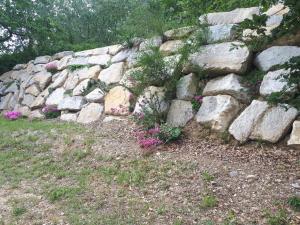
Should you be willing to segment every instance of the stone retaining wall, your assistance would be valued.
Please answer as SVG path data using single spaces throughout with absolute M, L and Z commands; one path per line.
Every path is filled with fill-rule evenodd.
M 165 32 L 163 37 L 155 37 L 146 40 L 140 39 L 135 39 L 132 48 L 127 48 L 121 45 L 110 46 L 78 52 L 67 51 L 58 53 L 52 56 L 41 56 L 25 64 L 15 66 L 12 70 L 0 76 L 0 111 L 16 110 L 31 118 L 43 118 L 42 108 L 46 106 L 56 106 L 62 113 L 61 120 L 77 122 L 87 124 L 103 119 L 104 115 L 126 116 L 130 114 L 133 108 L 136 113 L 141 112 L 141 105 L 150 94 L 156 93 L 159 98 L 160 109 L 167 114 L 167 122 L 174 126 L 184 126 L 192 119 L 218 132 L 228 131 L 236 139 L 241 142 L 249 140 L 260 140 L 276 143 L 292 131 L 292 135 L 288 142 L 289 145 L 300 145 L 300 121 L 296 121 L 299 111 L 293 107 L 271 106 L 264 99 L 273 92 L 282 91 L 286 83 L 277 78 L 288 71 L 274 69 L 295 56 L 300 56 L 299 37 L 294 38 L 294 46 L 290 46 L 291 38 L 286 47 L 281 39 L 281 46 L 273 46 L 255 55 L 242 43 L 234 40 L 233 25 L 260 12 L 258 7 L 244 9 L 237 9 L 230 12 L 211 13 L 200 17 L 200 21 L 207 21 L 210 34 L 208 41 L 210 44 L 203 47 L 200 52 L 194 53 L 189 57 L 190 65 L 186 67 L 177 86 L 176 98 L 170 102 L 164 100 L 164 88 L 152 86 L 146 89 L 144 95 L 139 97 L 135 102 L 130 91 L 122 86 L 133 86 L 130 80 L 130 74 L 138 69 L 137 64 L 138 57 L 151 46 L 159 47 L 168 62 L 175 65 L 179 59 L 178 51 L 184 44 L 184 39 L 192 35 L 195 31 L 195 27 L 186 27 Z M 242 81 L 242 77 L 255 67 L 266 73 L 260 87 L 260 97 L 254 101 L 249 91 Z M 198 112 L 193 111 L 191 101 L 196 94 L 199 87 L 199 81 L 193 70 L 193 66 L 201 66 L 211 79 L 204 87 L 203 96 L 203 102 Z M 267 31 L 269 32 L 281 23 L 283 14 L 289 11 L 281 5 L 277 5 L 265 12 L 270 18 L 267 23 Z M 91 80 L 99 80 L 108 85 L 116 85 L 107 93 L 99 88 L 84 94 L 85 89 Z M 52 65 L 57 65 L 58 72 L 54 73 L 48 72 Z M 299 92 L 299 87 L 292 87 L 288 92 Z M 84 67 L 71 71 L 72 66 L 80 65 Z M 252 32 L 248 30 L 244 32 L 245 38 Z

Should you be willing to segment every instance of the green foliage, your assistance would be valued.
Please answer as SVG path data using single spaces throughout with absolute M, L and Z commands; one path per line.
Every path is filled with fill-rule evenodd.
M 204 208 L 211 208 L 216 207 L 218 202 L 216 197 L 212 195 L 207 195 L 203 197 L 201 203 L 201 207 Z
M 296 211 L 300 211 L 300 198 L 296 196 L 292 197 L 288 199 L 288 204 Z
M 279 211 L 273 214 L 269 213 L 266 214 L 267 219 L 267 223 L 270 225 L 288 225 L 289 223 L 288 216 L 286 211 L 282 209 L 279 210 Z
M 69 65 L 68 67 L 69 71 L 73 72 L 73 71 L 81 69 L 87 67 L 87 65 Z
M 162 124 L 160 127 L 159 139 L 166 143 L 177 140 L 179 139 L 182 133 L 182 132 L 181 128 L 175 127 L 173 127 L 167 124 Z
M 13 216 L 18 217 L 22 215 L 27 212 L 27 209 L 24 207 L 13 207 L 13 208 L 12 212 Z
M 84 88 L 83 93 L 84 96 L 88 94 L 97 88 L 99 88 L 103 93 L 108 92 L 109 92 L 109 90 L 115 85 L 108 85 L 102 81 L 98 80 L 93 80 L 93 79 L 89 81 L 87 86 L 88 87 Z
M 214 180 L 216 178 L 207 171 L 205 171 L 203 172 L 202 172 L 201 176 L 202 174 L 202 179 L 207 182 L 210 182 Z
M 70 187 L 55 187 L 57 188 L 53 188 L 48 194 L 48 197 L 51 202 L 54 202 L 59 200 L 66 199 L 72 197 L 78 193 L 79 193 L 79 189 L 78 188 Z

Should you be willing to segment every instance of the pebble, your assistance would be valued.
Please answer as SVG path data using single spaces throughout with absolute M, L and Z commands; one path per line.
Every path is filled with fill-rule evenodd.
M 231 171 L 229 174 L 230 177 L 234 177 L 238 176 L 238 171 Z

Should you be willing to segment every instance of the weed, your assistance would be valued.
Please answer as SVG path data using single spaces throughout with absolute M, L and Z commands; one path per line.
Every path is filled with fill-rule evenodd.
M 296 196 L 292 197 L 291 196 L 288 200 L 288 204 L 296 211 L 300 211 L 300 198 Z
M 73 71 L 87 67 L 89 66 L 86 65 L 69 65 L 68 68 L 72 73 Z
M 166 212 L 167 211 L 165 205 L 161 205 L 163 206 L 158 207 L 156 211 L 158 215 L 164 215 Z
M 58 201 L 64 199 L 70 198 L 74 196 L 79 193 L 80 190 L 78 188 L 70 187 L 57 187 L 55 188 L 54 188 L 47 193 L 49 200 L 52 202 Z
M 289 223 L 289 221 L 288 216 L 286 211 L 282 209 L 278 210 L 280 211 L 273 213 L 275 214 L 267 213 L 266 216 L 268 225 L 288 225 Z
M 12 215 L 16 217 L 18 217 L 26 213 L 27 211 L 28 210 L 24 207 L 13 207 L 12 211 Z
M 212 208 L 217 206 L 217 198 L 215 196 L 211 195 L 207 195 L 203 197 L 201 203 L 201 207 L 204 208 Z
M 207 182 L 210 182 L 214 180 L 216 178 L 207 171 L 205 171 L 203 172 L 202 172 L 201 176 L 202 174 L 202 179 Z

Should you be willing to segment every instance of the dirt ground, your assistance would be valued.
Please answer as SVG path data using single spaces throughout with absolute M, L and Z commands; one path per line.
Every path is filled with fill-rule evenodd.
M 32 130 L 32 124 L 10 130 L 6 126 L 5 130 L 1 129 L 0 146 L 0 225 L 13 224 L 106 224 L 148 224 L 167 225 L 194 224 L 213 225 L 240 224 L 244 225 L 259 224 L 282 225 L 287 224 L 300 225 L 300 213 L 288 204 L 289 198 L 300 195 L 300 166 L 300 151 L 286 147 L 282 144 L 276 145 L 254 142 L 240 145 L 225 134 L 217 135 L 193 122 L 185 128 L 183 137 L 175 143 L 158 147 L 151 154 L 147 154 L 139 148 L 132 134 L 135 128 L 131 122 L 126 120 L 114 120 L 114 121 L 69 129 L 59 122 L 50 129 L 38 128 Z

